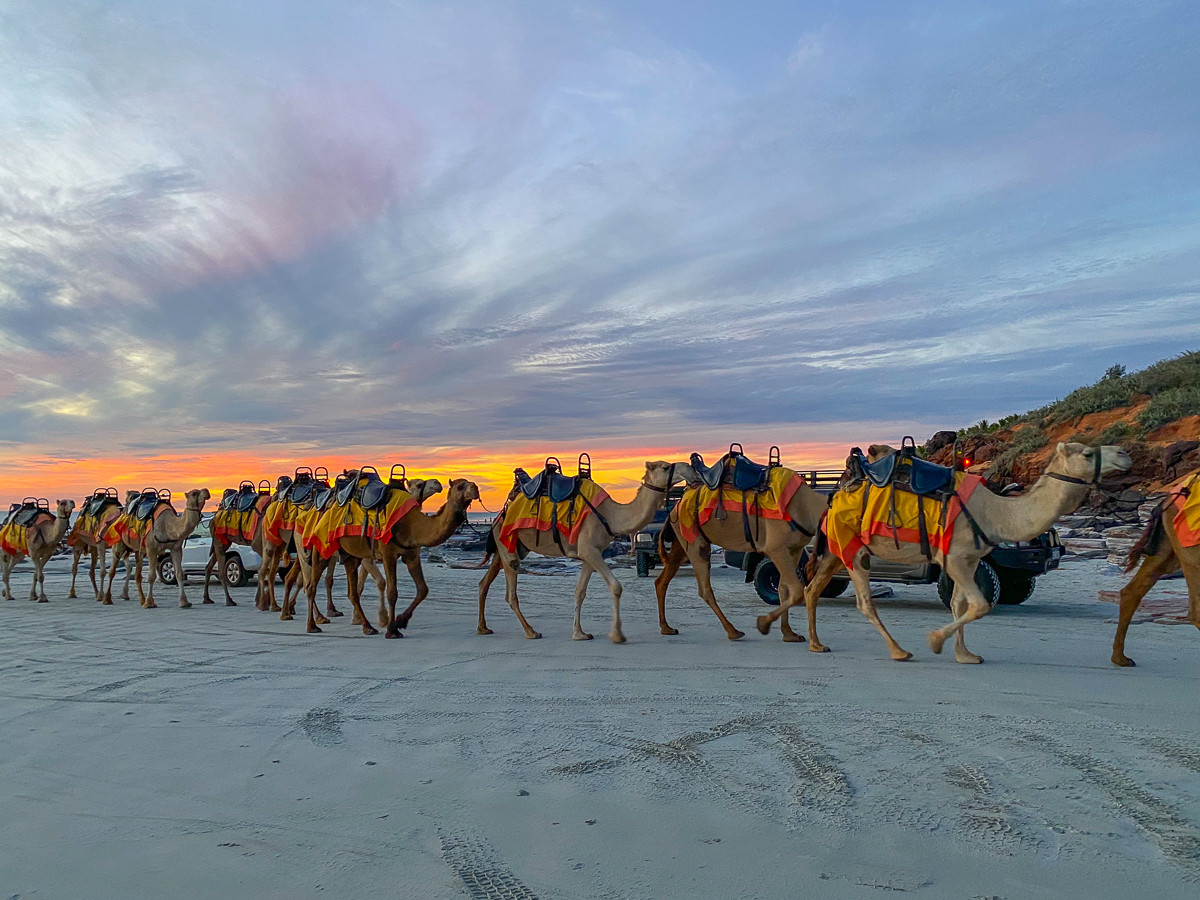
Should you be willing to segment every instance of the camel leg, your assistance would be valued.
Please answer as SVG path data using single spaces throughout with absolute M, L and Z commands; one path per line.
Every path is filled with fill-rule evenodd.
M 931 649 L 936 653 L 940 653 L 946 639 L 963 628 L 967 623 L 977 620 L 990 612 L 990 607 L 974 580 L 978 559 L 972 559 L 969 563 L 955 556 L 949 556 L 944 560 L 943 569 L 955 584 L 955 594 L 962 592 L 967 606 L 959 613 L 955 613 L 953 620 L 949 625 L 931 631 L 928 638 Z M 959 658 L 957 653 L 959 645 L 956 641 L 956 659 L 961 662 L 971 663 L 982 658 L 968 653 L 965 658 Z M 965 644 L 961 647 L 965 652 Z
M 305 580 L 305 585 L 308 602 L 308 612 L 307 633 L 321 633 L 318 624 L 328 624 L 328 619 L 316 611 L 316 595 L 324 569 L 331 564 L 317 555 L 312 554 Z
M 220 552 L 218 548 L 218 542 L 214 539 L 210 547 L 210 555 L 205 567 L 202 604 L 213 604 L 209 591 L 210 579 L 215 567 L 218 571 L 218 578 L 220 582 L 224 568 L 224 560 L 218 558 Z M 176 575 L 178 583 L 182 581 L 182 573 L 177 571 Z
M 136 553 L 135 558 L 136 562 L 135 581 L 140 597 L 140 603 L 143 608 L 157 608 L 153 598 L 153 577 L 156 566 L 150 566 L 151 571 L 150 576 L 149 593 L 147 594 L 143 589 L 143 561 L 148 557 L 143 553 Z
M 711 564 L 710 560 L 711 546 L 706 544 L 702 546 L 697 543 L 687 547 L 687 554 L 692 564 L 699 595 L 719 619 L 726 633 L 729 640 L 739 640 L 744 637 L 744 632 L 735 628 L 722 611 L 717 602 L 711 583 Z
M 72 574 L 70 589 L 68 595 L 68 599 L 74 599 L 77 597 L 76 588 L 76 578 L 81 556 L 85 546 L 81 543 L 76 545 L 73 549 Z
M 169 551 L 177 576 L 177 584 L 179 591 L 179 608 L 191 608 L 192 604 L 188 601 L 185 591 L 185 580 L 183 576 L 182 561 L 182 544 L 173 544 Z M 153 585 L 153 579 L 157 566 L 151 568 L 151 582 Z M 230 600 L 226 605 L 237 605 Z M 223 571 L 224 566 L 220 566 Z
M 30 594 L 28 599 L 32 602 L 39 602 L 38 597 L 38 583 L 39 567 L 36 559 L 30 558 L 34 568 Z
M 593 571 L 590 565 L 586 562 L 582 562 L 580 573 L 575 590 L 575 612 L 572 639 L 578 641 L 593 640 L 593 634 L 584 632 L 581 626 L 581 612 L 586 594 L 587 586 Z
M 343 566 L 346 571 L 349 599 L 354 610 L 352 621 L 360 624 L 364 635 L 375 635 L 379 632 L 367 619 L 361 607 L 360 598 L 360 581 L 358 577 L 359 559 L 352 557 L 347 557 L 343 562 Z
M 488 569 L 479 582 L 479 614 L 477 630 L 477 635 L 490 635 L 494 632 L 487 625 L 485 619 L 485 606 L 489 589 L 501 570 L 501 565 L 498 555 L 493 554 L 492 558 Z
M 1145 595 L 1159 579 L 1173 572 L 1179 565 L 1179 560 L 1169 542 L 1164 537 L 1159 553 L 1144 558 L 1137 571 L 1120 592 L 1119 618 L 1113 645 L 1111 660 L 1114 664 L 1123 667 L 1131 667 L 1135 665 L 1134 661 L 1125 655 L 1124 648 L 1127 631 L 1133 616 Z
M 665 617 L 665 602 L 667 590 L 686 556 L 681 539 L 675 539 L 665 559 L 661 559 L 663 569 L 654 581 L 658 607 L 660 631 L 662 635 L 677 635 L 679 631 L 669 625 Z
M 964 631 L 961 629 L 955 633 L 955 651 L 956 661 L 966 664 L 978 664 L 983 662 L 983 658 L 969 651 L 966 646 Z M 951 605 L 952 618 L 964 615 L 967 609 L 967 600 L 965 595 L 959 588 L 956 583 L 952 592 Z
M 785 642 L 804 642 L 804 637 L 795 633 L 789 622 L 788 611 L 790 607 L 799 603 L 804 594 L 804 586 L 797 573 L 799 563 L 798 550 L 795 554 L 787 553 L 781 554 L 779 558 L 769 557 L 779 572 L 779 586 L 781 611 L 780 622 L 782 638 Z M 814 624 L 810 622 L 810 634 Z
M 94 599 L 99 602 L 102 598 L 103 577 L 105 569 L 105 552 L 104 545 L 92 547 L 91 554 L 89 572 L 89 579 L 92 585 L 94 594 Z M 96 576 L 98 565 L 100 574 L 100 582 L 98 586 Z
M 276 544 L 264 541 L 263 561 L 259 570 L 259 591 L 256 597 L 255 606 L 258 611 L 274 610 L 277 605 L 275 597 L 275 581 L 279 558 Z
M 389 628 L 394 617 L 394 599 L 390 610 L 388 604 L 388 583 L 387 576 L 379 571 L 379 567 L 373 560 L 370 572 L 379 594 L 379 605 L 377 619 L 377 623 L 385 629 Z M 395 569 L 395 559 L 389 560 L 385 551 L 383 562 L 385 572 Z
M 13 598 L 10 588 L 10 575 L 14 562 L 14 557 L 5 553 L 0 561 L 0 572 L 3 578 L 3 599 L 8 600 Z
M 913 654 L 903 649 L 894 639 L 880 620 L 871 592 L 869 578 L 869 568 L 863 564 L 870 558 L 865 552 L 861 552 L 854 561 L 854 566 L 848 571 L 856 593 L 856 604 L 861 613 L 874 625 L 887 644 L 892 659 L 898 661 L 906 661 L 913 658 Z
M 44 568 L 50 557 L 46 557 L 32 560 L 35 568 L 35 582 L 38 586 L 39 596 L 38 603 L 48 603 L 49 601 L 45 590 L 44 581 L 45 576 L 44 572 Z
M 609 587 L 613 601 L 613 620 L 610 636 L 611 641 L 616 644 L 626 643 L 620 616 L 620 603 L 623 592 L 623 585 L 603 560 L 602 549 L 590 544 L 582 544 L 577 550 L 583 566 L 576 595 L 576 628 L 579 628 L 579 611 L 582 604 L 583 595 L 586 591 L 587 579 L 591 573 L 589 569 L 599 574 Z
M 291 620 L 294 616 L 296 603 L 301 590 L 307 590 L 305 584 L 304 566 L 300 563 L 300 556 L 298 552 L 296 562 L 291 568 L 285 578 L 285 592 L 284 601 L 280 611 L 282 620 Z
M 333 592 L 335 571 L 335 567 L 331 563 L 326 567 L 325 586 L 327 598 L 326 607 L 326 614 L 329 618 L 340 617 L 344 615 L 341 611 L 337 610 L 333 601 Z M 351 588 L 348 583 L 348 595 Z M 352 619 L 352 624 L 362 624 L 362 622 L 354 623 Z
M 424 577 L 419 551 L 407 550 L 401 556 L 414 583 L 416 593 L 414 598 L 405 610 L 396 617 L 397 628 L 407 628 L 416 608 L 426 599 L 429 593 L 428 585 Z M 394 592 L 390 601 L 394 604 L 395 600 Z
M 517 569 L 518 561 L 514 556 L 502 560 L 502 565 L 506 581 L 506 600 L 517 617 L 523 628 L 527 639 L 539 639 L 542 635 L 533 629 L 520 611 L 517 589 Z

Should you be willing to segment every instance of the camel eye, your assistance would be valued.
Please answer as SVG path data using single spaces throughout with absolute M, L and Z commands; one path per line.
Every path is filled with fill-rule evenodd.
M 1092 457 L 1095 451 L 1090 448 L 1084 450 L 1082 455 L 1086 457 Z

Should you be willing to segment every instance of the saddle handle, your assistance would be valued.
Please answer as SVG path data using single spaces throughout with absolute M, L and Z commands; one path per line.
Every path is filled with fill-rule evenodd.
M 324 466 L 319 466 L 312 470 L 311 469 L 313 479 L 328 485 L 329 481 L 329 470 Z M 298 469 L 297 472 L 302 471 Z
M 260 495 L 270 495 L 272 492 L 271 482 L 265 478 L 259 481 L 257 488 L 257 493 Z
M 915 439 L 910 434 L 902 438 L 900 451 L 901 455 L 916 456 L 916 448 Z
M 359 466 L 359 478 L 366 476 L 367 472 L 371 473 L 378 479 L 379 477 L 377 469 L 373 466 L 367 465 Z
M 114 499 L 119 499 L 119 495 L 118 490 L 114 487 L 109 487 L 104 489 L 104 496 Z
M 37 506 L 38 502 L 38 498 L 31 496 L 29 497 L 24 497 L 21 503 L 22 506 Z
M 313 477 L 313 472 L 312 468 L 306 466 L 296 467 L 294 474 L 294 481 L 299 481 L 302 477 L 307 476 L 307 478 L 312 479 Z
M 155 492 L 157 499 L 168 502 L 170 502 L 172 495 L 172 490 L 164 488 Z
M 773 445 L 769 451 L 768 467 L 774 467 L 781 466 L 781 456 L 780 449 L 777 445 Z
M 728 450 L 730 456 L 744 456 L 744 451 L 742 446 L 739 442 L 730 443 L 729 452 Z
M 239 483 L 238 490 L 239 493 L 243 492 L 250 493 L 255 491 L 255 483 L 251 480 L 243 480 Z
M 561 473 L 562 467 L 560 460 L 554 456 L 550 456 L 546 458 L 545 465 L 545 469 L 549 469 L 553 466 L 554 470 Z
M 406 474 L 406 467 L 402 464 L 393 464 L 389 471 L 389 486 L 404 489 L 407 483 Z M 399 476 L 397 479 L 396 470 L 399 469 Z
M 579 454 L 578 463 L 577 477 L 591 479 L 591 461 L 589 453 L 584 452 Z
M 39 498 L 37 502 L 39 510 L 49 511 L 49 500 L 46 498 Z

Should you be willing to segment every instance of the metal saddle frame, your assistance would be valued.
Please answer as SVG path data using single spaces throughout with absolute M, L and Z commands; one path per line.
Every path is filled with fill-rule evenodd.
M 48 498 L 25 497 L 20 504 L 13 504 L 4 525 L 14 521 L 19 527 L 29 527 L 42 512 L 51 513 Z
M 697 452 L 691 455 L 691 464 L 699 476 L 702 483 L 711 489 L 716 490 L 723 484 L 731 485 L 735 490 L 761 492 L 768 489 L 770 482 L 770 470 L 781 465 L 780 451 L 778 446 L 772 446 L 769 451 L 769 462 L 765 466 L 755 462 L 746 457 L 741 444 L 736 442 L 731 444 L 728 452 L 713 467 L 706 466 L 701 455 Z
M 554 456 L 547 457 L 543 469 L 536 476 L 530 477 L 524 469 L 519 468 L 514 470 L 515 482 L 525 497 L 532 500 L 544 495 L 553 503 L 565 502 L 577 496 L 583 480 L 591 480 L 591 466 L 590 455 L 585 452 L 579 455 L 577 475 L 573 477 L 563 475 L 561 462 Z
M 120 503 L 116 487 L 97 488 L 88 498 L 83 505 L 83 516 L 97 516 L 107 505 Z

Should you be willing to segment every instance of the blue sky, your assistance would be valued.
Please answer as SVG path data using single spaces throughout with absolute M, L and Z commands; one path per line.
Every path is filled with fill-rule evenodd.
M 7 460 L 60 452 L 78 457 L 183 448 L 449 446 L 605 441 L 633 446 L 894 439 L 1040 406 L 1122 362 L 1131 369 L 1200 345 L 1200 10 L 1194 3 L 406 2 L 96 2 L 0 0 L 0 449 Z

